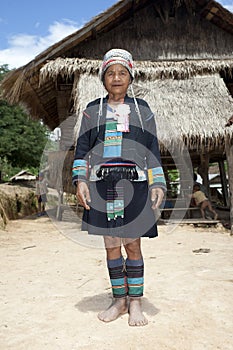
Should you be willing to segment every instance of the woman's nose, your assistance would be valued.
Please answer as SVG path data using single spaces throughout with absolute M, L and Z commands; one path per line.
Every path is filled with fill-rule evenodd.
M 116 80 L 116 81 L 120 79 L 120 74 L 116 73 L 114 75 L 114 80 Z

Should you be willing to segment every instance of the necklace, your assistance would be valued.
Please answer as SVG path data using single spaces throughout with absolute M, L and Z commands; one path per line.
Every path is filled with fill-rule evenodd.
M 114 104 L 114 106 L 111 104 L 109 104 L 109 106 L 112 110 L 113 115 L 114 113 L 114 118 L 117 122 L 117 131 L 124 132 L 129 132 L 129 119 L 130 109 L 129 105 L 122 103 L 118 103 Z M 116 107 L 115 108 L 115 109 L 112 108 Z

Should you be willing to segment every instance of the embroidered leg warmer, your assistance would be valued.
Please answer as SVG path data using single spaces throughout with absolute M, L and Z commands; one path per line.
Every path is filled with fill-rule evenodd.
M 131 297 L 139 297 L 143 296 L 144 282 L 144 264 L 143 259 L 137 260 L 132 260 L 126 259 L 126 272 L 127 276 L 128 292 L 128 296 Z
M 115 298 L 119 298 L 126 297 L 127 295 L 127 287 L 126 274 L 123 257 L 120 257 L 120 258 L 112 260 L 107 260 L 107 264 L 109 272 L 110 279 L 112 287 L 113 297 Z

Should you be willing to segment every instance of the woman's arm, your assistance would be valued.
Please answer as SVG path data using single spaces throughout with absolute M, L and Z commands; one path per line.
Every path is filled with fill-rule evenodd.
M 159 145 L 157 137 L 156 126 L 153 113 L 147 121 L 146 130 L 148 140 L 147 145 L 147 154 L 146 161 L 148 176 L 149 187 L 151 191 L 152 208 L 154 209 L 158 208 L 161 204 L 165 193 L 167 188 L 163 170 L 162 167 L 160 153 Z

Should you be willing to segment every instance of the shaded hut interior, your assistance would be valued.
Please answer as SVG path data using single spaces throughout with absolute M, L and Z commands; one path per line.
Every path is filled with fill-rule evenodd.
M 232 177 L 233 151 L 233 126 L 225 127 L 233 109 L 233 14 L 221 6 L 218 2 L 210 0 L 139 0 L 135 1 L 121 0 L 113 6 L 97 16 L 79 30 L 47 49 L 26 65 L 11 72 L 3 82 L 4 97 L 10 102 L 15 103 L 19 102 L 26 107 L 33 118 L 40 119 L 52 130 L 59 127 L 61 131 L 60 148 L 58 153 L 50 153 L 51 172 L 50 180 L 53 187 L 58 187 L 67 192 L 74 193 L 74 188 L 71 183 L 71 169 L 73 154 L 82 112 L 87 102 L 103 94 L 103 88 L 98 78 L 98 73 L 103 55 L 109 48 L 118 47 L 129 50 L 134 57 L 136 74 L 133 85 L 136 96 L 146 99 L 155 115 L 161 152 L 162 162 L 170 189 L 169 170 L 179 169 L 182 190 L 185 191 L 190 186 L 194 169 L 200 174 L 206 187 L 209 188 L 209 164 L 218 163 L 223 196 L 223 205 L 232 209 L 233 183 Z M 55 176 L 62 165 L 63 169 L 61 176 Z M 228 171 L 226 174 L 226 162 Z

